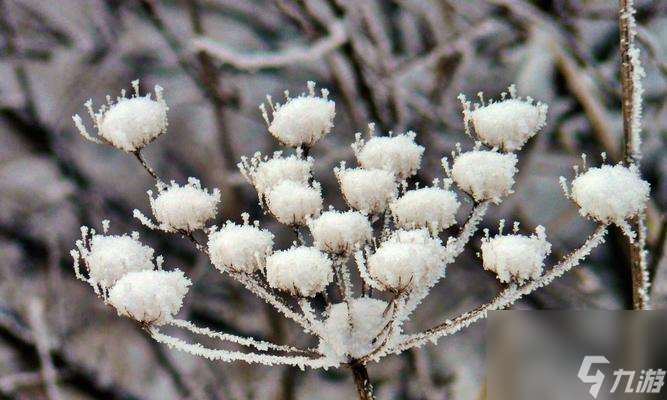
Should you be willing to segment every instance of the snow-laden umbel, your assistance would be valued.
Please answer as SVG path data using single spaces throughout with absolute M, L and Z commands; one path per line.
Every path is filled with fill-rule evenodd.
M 459 154 L 455 159 L 451 171 L 451 177 L 459 188 L 468 193 L 478 202 L 488 200 L 499 203 L 503 197 L 513 192 L 514 176 L 517 171 L 516 167 L 518 160 L 515 154 L 511 153 L 506 154 L 493 151 L 475 150 Z
M 397 226 L 404 229 L 427 228 L 433 233 L 436 233 L 446 229 L 456 223 L 455 217 L 460 204 L 456 198 L 456 194 L 452 191 L 436 187 L 427 187 L 408 191 L 396 201 L 390 205 L 392 215 Z
M 536 103 L 529 97 L 524 100 L 516 96 L 516 89 L 513 84 L 509 89 L 510 98 L 506 98 L 506 93 L 502 94 L 500 101 L 491 101 L 485 105 L 484 102 L 471 105 L 471 102 L 466 100 L 464 94 L 459 96 L 464 108 L 464 123 L 469 134 L 469 124 L 472 123 L 477 137 L 486 144 L 492 147 L 497 147 L 506 151 L 513 151 L 521 149 L 525 143 L 541 129 L 545 126 L 548 106 L 540 102 Z
M 352 146 L 359 164 L 366 169 L 383 169 L 391 172 L 400 179 L 405 179 L 416 174 L 421 165 L 421 161 L 424 151 L 424 147 L 415 143 L 416 134 L 410 131 L 404 134 L 385 136 L 381 137 L 375 136 L 365 142 L 361 137 L 359 132 L 356 136 L 356 141 Z M 371 135 L 373 131 L 373 126 L 371 125 Z
M 261 153 L 257 153 L 250 159 L 243 157 L 241 162 L 238 165 L 243 175 L 255 188 L 260 196 L 264 196 L 267 192 L 280 183 L 287 180 L 307 184 L 311 176 L 311 172 L 313 165 L 313 159 L 303 157 L 299 154 L 286 157 L 282 156 L 282 152 L 275 152 L 271 158 L 266 156 L 262 157 Z
M 397 185 L 394 175 L 390 172 L 380 169 L 371 169 L 369 170 L 361 168 L 346 169 L 343 162 L 340 167 L 334 169 L 335 174 L 340 185 L 341 191 L 345 200 L 349 206 L 364 213 L 371 214 L 377 214 L 382 213 L 397 196 Z
M 319 351 L 330 357 L 344 361 L 349 357 L 359 359 L 373 350 L 373 341 L 382 331 L 387 322 L 389 313 L 385 313 L 388 307 L 388 303 L 382 300 L 365 297 L 361 297 L 350 300 L 349 304 L 343 303 L 334 304 L 329 308 L 328 317 L 324 323 L 323 335 L 319 345 Z M 400 331 L 395 329 L 387 341 L 391 343 L 399 336 Z
M 396 230 L 389 239 L 381 244 L 377 250 L 367 259 L 367 267 L 370 277 L 386 289 L 393 291 L 400 291 L 410 287 L 421 287 L 441 265 L 445 253 L 440 239 L 431 237 L 425 229 L 418 230 Z
M 267 96 L 269 105 L 272 111 L 272 120 L 269 119 L 269 113 L 264 104 L 259 105 L 268 127 L 269 132 L 284 145 L 294 147 L 304 146 L 309 147 L 330 132 L 335 114 L 335 103 L 328 99 L 328 89 L 321 89 L 321 97 L 316 95 L 314 81 L 307 82 L 308 94 L 303 94 L 294 98 L 289 97 L 289 93 L 285 91 L 285 104 L 273 104 L 271 97 Z
M 171 271 L 156 270 L 131 272 L 119 279 L 109 292 L 108 302 L 117 310 L 119 315 L 127 316 L 142 323 L 160 325 L 170 321 L 182 306 L 183 298 L 187 293 L 191 282 L 179 269 Z
M 150 93 L 145 96 L 139 96 L 139 80 L 131 82 L 135 92 L 129 99 L 125 95 L 125 90 L 121 90 L 121 96 L 116 98 L 115 104 L 108 95 L 106 104 L 101 106 L 98 112 L 94 112 L 92 100 L 88 100 L 85 105 L 97 131 L 99 139 L 89 135 L 81 118 L 78 114 L 73 117 L 75 124 L 82 136 L 94 142 L 103 142 L 127 152 L 136 152 L 166 131 L 167 125 L 167 115 L 168 107 L 162 96 L 163 89 L 159 86 L 155 86 L 155 99 L 152 99 Z
M 620 164 L 614 166 L 604 165 L 600 167 L 589 168 L 586 172 L 578 175 L 572 182 L 571 197 L 578 204 L 581 216 L 589 217 L 604 223 L 614 223 L 625 226 L 624 221 L 637 215 L 645 209 L 650 190 L 649 183 L 641 179 L 637 166 L 626 167 Z
M 314 246 L 325 252 L 339 255 L 348 254 L 372 239 L 372 228 L 367 217 L 360 212 L 352 211 L 347 211 L 343 212 L 331 210 L 321 214 L 317 219 L 309 221 L 308 225 L 314 240 Z
M 481 247 L 484 269 L 495 272 L 500 282 L 508 282 L 513 281 L 522 282 L 529 279 L 534 279 L 541 276 L 545 257 L 551 252 L 551 245 L 546 239 L 544 227 L 538 226 L 535 234 L 528 236 L 516 234 L 500 235 L 491 238 L 487 237 L 483 239 Z
M 226 270 L 237 272 L 241 272 L 252 273 L 264 267 L 266 258 L 272 251 L 274 235 L 269 231 L 247 223 L 240 225 L 228 221 L 223 227 L 216 231 L 210 232 L 208 239 L 208 251 L 212 264 L 222 272 Z
M 315 248 L 302 246 L 275 252 L 266 259 L 266 277 L 270 287 L 289 292 L 300 297 L 311 297 L 323 291 L 333 280 L 333 264 L 326 254 Z
M 291 181 L 283 181 L 270 190 L 266 199 L 269 211 L 280 222 L 287 225 L 304 225 L 308 217 L 316 215 L 322 210 L 323 202 L 319 183 L 315 182 L 312 186 L 302 183 Z
M 97 234 L 92 236 L 89 243 L 90 250 L 79 249 L 88 271 L 91 284 L 98 284 L 105 289 L 112 286 L 124 275 L 132 271 L 152 270 L 154 266 L 153 259 L 154 251 L 151 247 L 144 245 L 135 238 L 127 235 L 103 235 Z
M 152 212 L 159 224 L 159 229 L 170 232 L 175 231 L 183 231 L 190 232 L 204 227 L 207 221 L 215 217 L 217 213 L 217 208 L 221 195 L 219 189 L 215 189 L 210 193 L 208 189 L 202 188 L 200 181 L 191 177 L 185 185 L 181 186 L 173 181 L 168 185 L 158 183 L 158 193 L 154 199 L 152 190 L 148 192 Z M 141 222 L 146 222 L 144 217 Z

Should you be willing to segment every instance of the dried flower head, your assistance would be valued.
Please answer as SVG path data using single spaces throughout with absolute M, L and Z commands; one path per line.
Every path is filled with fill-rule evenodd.
M 252 273 L 263 268 L 266 258 L 272 251 L 274 235 L 269 231 L 246 223 L 239 225 L 229 221 L 219 230 L 210 232 L 208 239 L 208 250 L 212 264 L 222 272 L 228 270 L 238 272 Z
M 108 301 L 117 311 L 119 315 L 124 315 L 143 323 L 159 325 L 169 322 L 180 309 L 191 282 L 179 269 L 171 271 L 156 271 L 152 270 L 146 271 L 131 272 L 123 276 L 110 290 Z
M 85 105 L 96 128 L 99 139 L 93 137 L 89 135 L 79 114 L 72 117 L 81 135 L 87 139 L 97 143 L 103 142 L 127 152 L 136 152 L 165 132 L 168 124 L 167 119 L 168 107 L 162 96 L 162 90 L 161 86 L 155 86 L 155 100 L 152 99 L 150 93 L 145 96 L 139 96 L 139 80 L 134 80 L 132 84 L 135 93 L 129 98 L 125 97 L 125 90 L 121 91 L 121 96 L 117 98 L 115 104 L 107 95 L 107 104 L 102 106 L 97 113 L 93 111 L 92 100 L 88 100 Z
M 331 254 L 344 255 L 348 255 L 357 248 L 371 240 L 372 236 L 372 227 L 367 217 L 362 213 L 355 211 L 347 211 L 343 212 L 331 210 L 323 213 L 316 219 L 309 221 L 308 225 L 314 240 L 314 246 L 321 250 Z
M 312 186 L 302 183 L 288 180 L 280 183 L 270 190 L 267 196 L 267 202 L 268 208 L 272 215 L 280 222 L 287 225 L 304 225 L 309 217 L 317 215 L 321 210 L 323 205 L 323 201 L 319 184 L 315 181 Z
M 392 215 L 397 226 L 404 229 L 427 228 L 433 233 L 437 233 L 448 228 L 456 223 L 455 216 L 460 205 L 454 192 L 436 187 L 426 187 L 408 191 L 404 195 L 390 205 Z
M 383 169 L 393 173 L 398 179 L 405 179 L 416 174 L 421 164 L 421 159 L 424 152 L 424 147 L 416 144 L 415 140 L 416 134 L 411 131 L 400 135 L 392 135 L 380 137 L 374 136 L 365 142 L 361 137 L 361 133 L 356 133 L 356 141 L 352 146 L 359 164 L 366 169 Z M 372 136 L 374 130 L 372 123 L 369 130 Z
M 153 199 L 153 192 L 149 190 L 148 192 L 152 212 L 159 224 L 158 226 L 152 223 L 135 209 L 135 216 L 148 226 L 154 228 L 158 228 L 167 232 L 181 231 L 190 232 L 203 228 L 208 221 L 216 216 L 218 204 L 221 196 L 219 189 L 215 189 L 210 193 L 208 189 L 202 188 L 200 181 L 191 177 L 185 185 L 181 186 L 173 181 L 168 185 L 158 182 L 157 186 L 158 190 L 157 195 Z
M 246 157 L 242 157 L 242 162 L 238 164 L 242 174 L 255 188 L 261 197 L 278 184 L 287 180 L 307 184 L 310 178 L 313 165 L 313 158 L 304 158 L 299 154 L 293 155 L 286 157 L 282 155 L 282 152 L 278 151 L 270 158 L 266 156 L 262 157 L 260 153 L 256 153 L 249 161 Z
M 451 177 L 460 189 L 468 193 L 478 202 L 490 200 L 498 204 L 503 197 L 513 192 L 514 176 L 517 171 L 517 156 L 512 153 L 506 154 L 493 151 L 475 150 L 459 154 L 455 159 L 451 171 Z
M 302 246 L 300 247 L 293 247 L 287 250 L 277 251 L 267 258 L 266 265 L 266 278 L 271 287 L 285 291 L 301 297 L 311 297 L 323 291 L 333 280 L 333 264 L 326 254 L 315 248 Z
M 285 92 L 285 104 L 273 103 L 270 96 L 267 96 L 268 103 L 272 111 L 272 119 L 271 122 L 265 104 L 259 105 L 263 116 L 268 126 L 269 132 L 284 145 L 294 147 L 304 146 L 309 147 L 330 132 L 335 114 L 335 103 L 328 99 L 328 89 L 321 89 L 321 97 L 316 96 L 314 82 L 310 81 L 307 83 L 308 89 L 308 94 L 302 94 L 295 98 L 289 98 L 289 92 Z
M 459 98 L 463 105 L 464 123 L 466 127 L 466 132 L 470 135 L 469 126 L 472 122 L 477 138 L 491 147 L 497 147 L 507 151 L 520 150 L 527 141 L 546 125 L 547 105 L 540 102 L 536 103 L 529 97 L 524 100 L 516 96 L 516 87 L 512 84 L 509 89 L 510 98 L 506 98 L 507 93 L 502 93 L 500 102 L 491 100 L 488 104 L 484 104 L 483 98 L 480 93 L 481 103 L 476 103 L 471 106 L 471 102 L 466 100 L 465 96 L 461 94 Z
M 499 281 L 506 282 L 513 280 L 519 282 L 539 277 L 542 273 L 544 260 L 551 250 L 551 245 L 546 239 L 544 227 L 538 226 L 535 234 L 528 236 L 516 234 L 503 235 L 501 233 L 491 238 L 487 237 L 483 239 L 481 247 L 484 269 L 495 272 Z
M 343 162 L 339 168 L 334 169 L 335 174 L 340 185 L 341 191 L 348 205 L 353 208 L 367 214 L 378 214 L 386 210 L 390 202 L 396 198 L 397 194 L 397 185 L 394 175 L 387 171 L 380 169 L 366 169 L 360 168 L 346 169 Z
M 368 257 L 368 272 L 371 278 L 378 282 L 389 291 L 401 291 L 411 287 L 420 288 L 427 280 L 440 266 L 443 259 L 444 249 L 440 240 L 429 235 L 428 231 L 422 229 L 418 230 L 396 230 L 389 239 L 382 243 L 374 253 Z
M 650 190 L 650 185 L 640 177 L 638 169 L 634 166 L 628 167 L 619 164 L 614 166 L 608 165 L 591 168 L 577 176 L 572 182 L 571 198 L 579 205 L 581 216 L 589 217 L 604 223 L 615 223 L 619 225 L 624 225 L 624 221 L 637 215 L 645 209 Z

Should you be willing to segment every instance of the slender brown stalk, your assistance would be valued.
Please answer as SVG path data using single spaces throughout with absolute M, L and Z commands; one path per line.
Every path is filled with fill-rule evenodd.
M 361 363 L 355 362 L 350 365 L 352 372 L 358 395 L 360 400 L 373 400 L 375 399 L 373 391 L 373 387 L 370 380 L 366 366 Z
M 637 85 L 641 84 L 635 81 L 638 75 L 635 70 L 638 66 L 632 61 L 632 52 L 635 47 L 636 30 L 634 17 L 633 0 L 619 0 L 620 55 L 621 59 L 620 73 L 622 101 L 623 135 L 624 139 L 624 164 L 629 165 L 633 164 L 639 167 L 640 157 L 639 149 L 640 139 L 638 128 L 634 123 L 640 116 L 641 108 Z M 633 309 L 649 309 L 648 298 L 648 289 L 649 283 L 647 277 L 645 254 L 646 235 L 645 216 L 639 215 L 630 222 L 632 229 L 639 235 L 633 243 L 628 242 L 628 249 L 632 283 L 632 295 Z

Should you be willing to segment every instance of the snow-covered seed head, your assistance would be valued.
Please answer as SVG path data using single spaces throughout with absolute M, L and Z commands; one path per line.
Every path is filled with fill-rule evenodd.
M 268 208 L 272 215 L 281 223 L 288 225 L 304 225 L 309 217 L 317 215 L 321 210 L 323 205 L 323 201 L 320 188 L 318 183 L 314 183 L 312 187 L 306 184 L 288 180 L 280 183 L 268 192 L 267 199 Z
M 394 175 L 386 170 L 378 169 L 366 169 L 360 168 L 346 169 L 343 163 L 340 168 L 336 168 L 334 171 L 339 182 L 343 196 L 348 205 L 353 208 L 367 214 L 379 214 L 387 209 L 388 205 L 397 197 L 397 185 Z
M 250 160 L 244 158 L 239 165 L 241 172 L 248 181 L 254 186 L 261 197 L 278 184 L 287 180 L 298 182 L 303 184 L 307 184 L 311 176 L 311 172 L 313 165 L 313 158 L 304 159 L 298 155 L 292 155 L 288 157 L 283 157 L 281 152 L 275 152 L 272 158 L 262 157 L 260 153 L 255 154 Z
M 455 216 L 460 205 L 454 192 L 436 187 L 428 187 L 407 191 L 404 195 L 390 205 L 391 211 L 395 222 L 398 227 L 406 229 L 427 228 L 435 234 L 451 226 L 456 223 Z
M 187 292 L 191 282 L 179 269 L 171 271 L 145 271 L 131 272 L 123 276 L 110 290 L 108 301 L 117 310 L 118 314 L 126 316 L 143 323 L 160 325 L 170 321 L 182 306 L 183 299 Z
M 283 105 L 278 103 L 274 105 L 269 96 L 268 101 L 272 111 L 272 120 L 269 119 L 269 114 L 264 103 L 260 106 L 263 116 L 267 123 L 269 132 L 284 145 L 292 147 L 310 146 L 330 132 L 335 114 L 335 103 L 328 99 L 328 90 L 322 88 L 320 97 L 315 94 L 315 82 L 308 81 L 308 93 L 291 99 L 286 92 L 286 101 Z
M 372 237 L 372 229 L 369 221 L 367 217 L 359 212 L 353 211 L 339 212 L 341 211 L 328 211 L 321 214 L 317 219 L 309 221 L 308 225 L 314 240 L 314 246 L 321 250 L 331 254 L 342 255 L 348 255 L 357 248 L 368 242 Z
M 383 169 L 392 173 L 399 179 L 405 179 L 416 174 L 421 165 L 421 161 L 424 151 L 424 147 L 415 143 L 415 133 L 411 131 L 404 134 L 394 136 L 374 137 L 365 142 L 361 139 L 361 135 L 357 133 L 357 141 L 352 146 L 359 164 L 366 169 Z
M 325 290 L 332 281 L 333 277 L 333 264 L 326 254 L 315 248 L 302 246 L 275 252 L 266 259 L 266 275 L 269 285 L 273 288 L 289 292 L 295 295 L 303 297 L 311 297 Z
M 369 256 L 367 263 L 369 276 L 381 284 L 386 290 L 399 291 L 412 287 L 419 288 L 440 268 L 444 253 L 444 249 L 440 240 L 431 237 L 427 230 L 396 230 L 389 239 L 381 244 L 375 253 Z
M 637 215 L 645 209 L 648 200 L 650 189 L 649 183 L 641 179 L 638 169 L 634 166 L 628 167 L 619 164 L 614 166 L 608 165 L 591 168 L 576 177 L 572 182 L 571 197 L 577 203 L 581 216 L 589 217 L 604 223 L 614 223 L 625 226 L 624 221 Z
M 506 283 L 512 281 L 521 282 L 539 277 L 542 273 L 545 257 L 551 252 L 551 245 L 546 239 L 545 231 L 542 226 L 538 226 L 534 235 L 528 236 L 515 234 L 505 235 L 497 235 L 492 238 L 483 238 L 481 247 L 484 269 L 496 273 L 498 280 Z
M 92 100 L 86 101 L 86 107 L 96 128 L 99 139 L 94 138 L 88 134 L 82 120 L 78 114 L 73 117 L 75 124 L 85 138 L 95 142 L 103 142 L 127 152 L 136 152 L 166 131 L 168 123 L 167 118 L 168 107 L 162 96 L 162 88 L 155 85 L 155 99 L 152 99 L 150 93 L 145 96 L 139 96 L 139 81 L 135 79 L 132 83 L 135 93 L 129 98 L 125 97 L 125 93 L 123 89 L 121 97 L 117 97 L 115 104 L 107 95 L 107 103 L 100 108 L 98 112 L 93 111 Z
M 217 207 L 220 200 L 220 192 L 217 188 L 210 192 L 201 186 L 200 181 L 194 178 L 189 178 L 188 183 L 182 186 L 172 181 L 170 185 L 165 186 L 159 182 L 157 196 L 153 198 L 152 191 L 148 191 L 152 211 L 159 224 L 159 228 L 168 232 L 179 231 L 185 231 L 190 232 L 204 227 L 207 221 L 215 217 L 217 213 Z
M 229 220 L 220 230 L 211 232 L 208 238 L 208 252 L 211 260 L 215 267 L 222 272 L 229 270 L 235 272 L 241 272 L 252 273 L 263 268 L 266 258 L 272 251 L 274 235 L 270 232 L 249 224 L 237 225 Z
M 151 247 L 144 245 L 135 238 L 128 235 L 107 235 L 95 234 L 90 238 L 89 249 L 80 249 L 81 255 L 88 270 L 90 284 L 94 286 L 98 285 L 105 289 L 112 287 L 121 277 L 130 272 L 154 269 L 153 255 L 154 251 Z
M 319 345 L 319 351 L 331 358 L 346 361 L 348 357 L 359 359 L 371 352 L 379 344 L 372 342 L 383 330 L 388 320 L 387 314 L 388 303 L 382 300 L 367 297 L 353 298 L 349 303 L 338 303 L 331 306 L 328 312 L 328 317 L 324 323 L 323 336 Z M 387 342 L 390 346 L 400 334 L 400 329 L 394 329 Z
M 451 177 L 460 189 L 468 193 L 478 202 L 488 200 L 499 203 L 503 197 L 513 192 L 514 176 L 517 171 L 517 164 L 518 160 L 515 154 L 511 153 L 505 154 L 494 151 L 475 150 L 458 155 L 455 159 L 451 171 Z
M 509 89 L 511 97 L 507 98 L 504 92 L 500 101 L 492 101 L 487 104 L 477 103 L 473 105 L 462 95 L 460 97 L 464 107 L 464 115 L 466 130 L 469 134 L 469 124 L 472 123 L 477 137 L 483 142 L 491 147 L 497 147 L 506 151 L 520 150 L 529 139 L 545 126 L 548 106 L 540 102 L 535 103 L 531 98 L 523 99 L 516 96 L 516 90 L 513 84 Z

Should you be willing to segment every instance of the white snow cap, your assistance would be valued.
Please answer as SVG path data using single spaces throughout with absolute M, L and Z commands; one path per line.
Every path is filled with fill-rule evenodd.
M 315 182 L 312 187 L 306 184 L 287 180 L 280 183 L 270 190 L 267 196 L 267 204 L 270 212 L 279 222 L 288 225 L 304 225 L 308 217 L 316 215 L 321 211 L 323 204 L 319 183 Z
M 244 157 L 238 165 L 243 175 L 256 189 L 260 196 L 264 196 L 267 192 L 281 182 L 288 180 L 304 184 L 308 183 L 313 165 L 313 158 L 304 159 L 300 154 L 283 157 L 281 152 L 275 152 L 271 158 L 266 156 L 262 157 L 260 153 L 256 153 L 250 160 Z
M 518 171 L 516 167 L 518 160 L 515 154 L 511 153 L 506 154 L 493 151 L 474 150 L 460 154 L 455 159 L 451 171 L 452 178 L 459 188 L 473 196 L 476 201 L 490 200 L 496 203 L 500 202 L 501 198 L 513 192 L 514 176 Z
M 335 174 L 339 182 L 343 196 L 349 206 L 367 214 L 378 214 L 386 210 L 390 202 L 396 198 L 397 192 L 397 185 L 394 175 L 387 171 L 379 169 L 366 169 L 360 168 L 346 169 L 343 162 L 340 167 L 334 169 Z
M 416 134 L 411 131 L 404 134 L 392 136 L 373 137 L 366 142 L 361 138 L 361 134 L 357 132 L 356 141 L 352 146 L 359 164 L 366 169 L 383 169 L 393 173 L 397 177 L 401 179 L 405 179 L 416 174 L 421 165 L 421 161 L 424 151 L 424 147 L 415 143 Z M 370 128 L 371 134 L 374 129 L 371 123 Z
M 484 269 L 495 272 L 499 281 L 507 283 L 513 280 L 520 282 L 539 277 L 542 273 L 545 257 L 551 252 L 551 245 L 546 239 L 544 227 L 538 226 L 534 235 L 528 236 L 515 234 L 505 235 L 497 235 L 492 238 L 483 238 L 481 247 Z
M 227 269 L 233 271 L 251 273 L 264 267 L 266 258 L 272 251 L 274 235 L 270 231 L 261 229 L 255 226 L 246 223 L 239 225 L 229 221 L 220 230 L 210 232 L 208 239 L 208 249 L 211 261 L 222 273 Z
M 90 282 L 93 285 L 99 285 L 104 288 L 110 288 L 123 276 L 130 272 L 146 270 L 152 270 L 154 266 L 153 259 L 154 251 L 151 247 L 144 245 L 135 238 L 127 235 L 108 235 L 94 234 L 90 240 L 89 251 L 80 246 L 80 253 L 88 269 Z
M 286 103 L 273 105 L 271 98 L 267 96 L 269 105 L 272 110 L 272 121 L 270 121 L 268 113 L 264 104 L 260 105 L 263 116 L 268 125 L 268 131 L 283 144 L 290 147 L 310 146 L 330 132 L 335 114 L 335 103 L 328 99 L 328 89 L 321 89 L 321 97 L 316 96 L 314 82 L 310 81 L 307 83 L 309 95 L 303 94 L 295 98 L 290 98 L 289 93 L 285 91 Z
M 349 303 L 350 312 L 348 318 L 348 304 L 344 303 L 333 304 L 328 311 L 328 317 L 324 323 L 323 337 L 319 345 L 319 351 L 328 356 L 345 362 L 348 356 L 357 359 L 371 352 L 379 343 L 371 343 L 382 331 L 388 321 L 384 314 L 389 304 L 384 301 L 367 297 L 353 298 Z M 391 345 L 400 334 L 400 329 L 395 329 L 387 343 Z
M 623 226 L 624 221 L 637 215 L 645 209 L 648 200 L 650 189 L 649 183 L 641 179 L 637 166 L 626 167 L 619 164 L 613 166 L 607 165 L 591 168 L 576 177 L 572 183 L 572 198 L 580 206 L 580 214 L 585 217 L 590 217 L 604 223 L 615 223 Z
M 375 253 L 369 256 L 367 262 L 368 272 L 371 277 L 389 290 L 399 291 L 411 287 L 417 288 L 424 284 L 432 274 L 438 272 L 444 255 L 444 248 L 441 241 L 437 238 L 432 238 L 424 228 L 419 230 L 396 230 L 389 239 L 381 244 Z
M 266 277 L 270 286 L 303 297 L 311 297 L 325 290 L 333 279 L 333 263 L 324 253 L 313 247 L 293 247 L 287 250 L 277 251 L 267 258 L 266 265 Z
M 409 229 L 422 228 L 427 228 L 433 233 L 437 233 L 455 224 L 456 222 L 455 216 L 460 205 L 454 192 L 436 187 L 428 187 L 407 191 L 404 195 L 390 205 L 390 208 L 396 224 L 399 228 Z
M 169 321 L 181 308 L 184 296 L 187 292 L 191 282 L 179 269 L 171 271 L 145 271 L 131 272 L 122 277 L 109 292 L 108 302 L 117 309 L 118 314 L 127 316 L 140 322 L 160 325 Z
M 154 216 L 160 224 L 159 228 L 170 232 L 173 231 L 182 230 L 190 232 L 204 227 L 207 221 L 215 217 L 217 213 L 217 206 L 220 200 L 220 191 L 216 188 L 211 192 L 201 187 L 200 181 L 191 177 L 186 185 L 181 186 L 173 181 L 168 186 L 158 183 L 158 195 L 154 199 L 152 191 L 148 191 L 150 203 Z
M 308 225 L 314 240 L 314 246 L 323 251 L 334 254 L 348 254 L 372 239 L 372 229 L 368 218 L 360 212 L 354 211 L 341 212 L 332 210 L 322 213 L 317 219 L 309 221 Z
M 102 141 L 127 152 L 134 152 L 142 148 L 167 130 L 167 115 L 168 107 L 162 96 L 162 90 L 161 86 L 155 86 L 155 100 L 152 99 L 150 93 L 145 96 L 139 96 L 139 81 L 135 79 L 132 83 L 134 94 L 129 98 L 125 97 L 125 93 L 123 89 L 121 97 L 117 97 L 115 104 L 107 95 L 107 104 L 102 106 L 96 114 L 92 108 L 92 99 L 85 104 Z M 80 116 L 76 114 L 73 119 L 81 134 L 86 138 L 95 142 L 101 141 L 92 137 L 88 134 Z
M 535 103 L 530 97 L 524 100 L 516 96 L 516 87 L 512 84 L 509 88 L 510 98 L 506 98 L 506 93 L 502 93 L 501 100 L 496 102 L 492 101 L 485 105 L 476 103 L 471 110 L 471 103 L 461 94 L 460 98 L 464 107 L 464 115 L 466 128 L 468 132 L 470 121 L 474 125 L 476 136 L 487 145 L 500 148 L 506 151 L 520 150 L 527 141 L 546 125 L 547 105 L 540 102 Z

